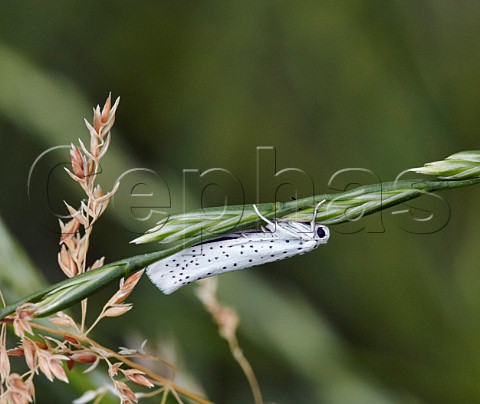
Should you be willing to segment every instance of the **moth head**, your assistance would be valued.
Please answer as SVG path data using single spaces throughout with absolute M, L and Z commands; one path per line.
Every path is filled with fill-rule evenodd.
M 328 241 L 330 234 L 328 227 L 321 225 L 315 225 L 315 233 L 314 237 L 319 240 L 321 240 L 325 242 Z

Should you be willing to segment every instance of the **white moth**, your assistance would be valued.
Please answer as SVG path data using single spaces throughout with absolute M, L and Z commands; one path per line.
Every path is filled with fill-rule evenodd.
M 147 267 L 146 271 L 151 281 L 165 294 L 170 294 L 183 286 L 195 281 L 227 272 L 243 269 L 304 254 L 315 249 L 321 244 L 327 243 L 330 235 L 328 227 L 315 223 L 317 210 L 322 201 L 315 209 L 313 219 L 310 225 L 299 222 L 271 222 L 260 213 L 254 204 L 253 207 L 258 216 L 266 222 L 266 229 L 251 231 L 237 232 L 190 247 L 157 262 Z

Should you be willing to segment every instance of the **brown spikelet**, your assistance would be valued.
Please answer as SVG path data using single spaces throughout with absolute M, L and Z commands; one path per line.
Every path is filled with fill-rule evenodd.
M 123 278 L 120 282 L 120 288 L 111 298 L 108 303 L 113 305 L 118 304 L 122 302 L 130 295 L 143 274 L 145 270 L 143 270 L 136 273 L 130 276 L 125 282 Z
M 27 333 L 32 334 L 33 332 L 30 324 L 30 320 L 31 320 L 35 311 L 32 305 L 28 304 L 20 306 L 16 311 L 16 314 L 13 323 L 15 334 L 22 337 Z
M 71 355 L 70 359 L 76 362 L 83 363 L 93 363 L 98 360 L 98 355 L 95 354 L 91 352 L 85 351 L 80 351 L 82 352 L 77 352 Z
M 126 370 L 122 370 L 122 372 L 128 379 L 137 384 L 150 388 L 154 387 L 154 385 L 148 378 L 144 376 L 146 374 L 145 373 L 137 369 L 128 369 Z
M 71 146 L 70 153 L 71 163 L 73 172 L 79 179 L 83 179 L 85 178 L 85 174 L 86 162 L 85 156 L 82 155 L 77 147 L 72 144 Z
M 71 278 L 72 277 L 76 276 L 78 273 L 78 268 L 76 264 L 74 259 L 71 256 L 68 249 L 63 245 L 62 244 L 60 252 L 58 255 L 58 262 L 60 267 L 65 274 L 66 275 Z
M 114 384 L 116 388 L 120 393 L 123 397 L 129 400 L 134 403 L 135 403 L 139 402 L 137 398 L 131 389 L 124 383 L 120 381 L 114 380 Z

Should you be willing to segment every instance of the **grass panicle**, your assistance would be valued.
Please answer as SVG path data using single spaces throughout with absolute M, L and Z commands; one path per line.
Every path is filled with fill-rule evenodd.
M 102 109 L 98 105 L 94 110 L 93 123 L 85 122 L 90 135 L 88 147 L 79 139 L 80 148 L 72 144 L 70 150 L 71 169 L 66 169 L 67 173 L 84 191 L 86 198 L 80 202 L 78 210 L 65 203 L 70 215 L 68 221 L 60 221 L 60 251 L 58 255 L 58 266 L 69 279 L 35 293 L 1 310 L 0 333 L 0 403 L 29 403 L 35 400 L 34 378 L 41 373 L 51 382 L 56 380 L 66 383 L 70 383 L 71 371 L 76 367 L 86 367 L 84 373 L 92 372 L 101 363 L 107 367 L 107 378 L 91 378 L 96 384 L 103 383 L 94 390 L 90 390 L 74 401 L 78 404 L 91 401 L 99 402 L 105 394 L 112 393 L 123 403 L 135 403 L 142 397 L 162 396 L 163 401 L 171 394 L 178 402 L 182 402 L 180 395 L 187 397 L 198 403 L 208 403 L 209 401 L 188 390 L 176 385 L 172 379 L 152 371 L 131 358 L 145 362 L 159 359 L 140 350 L 131 349 L 126 352 L 116 352 L 100 344 L 90 337 L 92 331 L 104 318 L 120 316 L 131 310 L 133 304 L 125 302 L 141 278 L 143 271 L 138 271 L 138 265 L 134 266 L 135 270 L 130 271 L 129 260 L 122 264 L 104 265 L 104 257 L 94 260 L 87 255 L 94 226 L 107 207 L 110 199 L 118 188 L 118 183 L 107 193 L 96 182 L 100 167 L 100 160 L 107 152 L 110 142 L 110 132 L 115 120 L 115 113 L 119 103 L 119 97 L 112 106 L 110 95 Z M 87 324 L 88 297 L 92 295 L 92 285 L 97 289 L 120 280 L 118 289 L 107 302 L 91 324 Z M 60 310 L 81 301 L 81 318 L 79 322 Z M 7 332 L 12 332 L 16 342 L 15 348 L 8 348 Z M 19 367 L 9 360 L 13 357 L 24 357 L 25 364 Z M 33 321 L 34 317 L 50 316 L 47 322 Z M 0 290 L 0 297 L 4 305 L 3 295 Z

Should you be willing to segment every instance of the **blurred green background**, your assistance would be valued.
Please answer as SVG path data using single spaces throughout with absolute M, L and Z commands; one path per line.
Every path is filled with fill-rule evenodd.
M 135 172 L 128 181 L 149 183 L 156 205 L 171 213 L 187 208 L 223 204 L 222 186 L 201 194 L 206 182 L 197 175 L 211 168 L 225 168 L 242 183 L 247 204 L 257 202 L 257 186 L 262 190 L 260 202 L 271 201 L 278 180 L 271 160 L 257 185 L 257 146 L 276 147 L 276 170 L 297 167 L 312 177 L 317 194 L 362 184 L 393 180 L 399 172 L 462 150 L 479 149 L 480 101 L 480 3 L 476 1 L 271 1 L 3 2 L 0 6 L 0 153 L 1 183 L 0 215 L 7 228 L 1 231 L 0 287 L 10 300 L 62 278 L 56 259 L 58 248 L 57 218 L 64 198 L 76 207 L 81 194 L 60 167 L 68 160 L 68 149 L 55 149 L 39 161 L 30 177 L 30 196 L 26 189 L 32 164 L 43 151 L 89 138 L 81 117 L 91 118 L 91 107 L 104 101 L 109 92 L 122 98 L 113 132 L 112 147 L 99 180 L 106 190 L 127 170 L 146 167 L 159 175 Z M 240 313 L 239 340 L 255 371 L 266 401 L 278 403 L 480 403 L 480 294 L 478 189 L 474 187 L 440 194 L 450 207 L 445 226 L 418 228 L 417 234 L 407 231 L 413 219 L 387 211 L 348 226 L 333 227 L 329 244 L 310 254 L 248 271 L 221 276 L 219 296 Z M 96 330 L 96 339 L 111 347 L 139 344 L 144 338 L 177 366 L 178 382 L 220 403 L 243 403 L 252 401 L 248 385 L 213 323 L 194 296 L 194 285 L 166 297 L 144 278 L 131 297 L 135 308 L 122 318 L 106 320 Z M 155 250 L 158 245 L 129 245 L 129 241 L 154 224 L 158 217 L 138 221 L 149 209 L 127 210 L 128 180 L 95 231 L 90 252 L 92 259 L 105 255 L 107 262 Z M 81 380 L 72 387 L 45 382 L 37 391 L 39 401 L 69 402 L 84 390 Z M 365 168 L 372 173 L 346 172 L 329 186 L 330 177 L 344 168 Z M 228 203 L 243 203 L 242 196 L 232 190 Z M 92 299 L 99 308 L 108 297 L 108 291 Z M 198 169 L 198 174 L 189 175 L 183 187 L 183 169 Z M 303 183 L 297 196 L 308 196 L 311 190 Z M 279 197 L 285 199 L 295 188 L 283 187 Z M 414 204 L 429 211 L 431 198 Z

